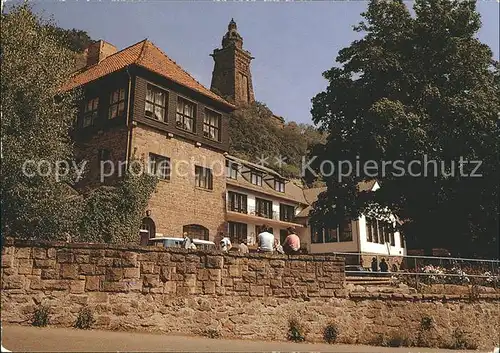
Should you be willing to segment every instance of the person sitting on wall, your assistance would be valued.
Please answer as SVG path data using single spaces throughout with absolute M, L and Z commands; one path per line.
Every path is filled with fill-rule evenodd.
M 378 272 L 378 265 L 376 257 L 373 257 L 372 260 L 371 264 L 371 268 L 372 272 Z
M 385 259 L 386 258 L 383 258 L 380 263 L 379 268 L 380 266 L 380 271 L 383 272 L 388 272 L 388 265 Z
M 192 241 L 189 237 L 187 232 L 184 232 L 183 235 L 183 245 L 182 243 L 183 248 L 188 249 L 192 248 L 191 247 Z
M 300 238 L 295 233 L 295 229 L 291 227 L 287 229 L 287 236 L 284 241 L 283 248 L 285 254 L 292 255 L 298 254 L 300 249 Z
M 261 229 L 262 229 L 262 232 L 258 234 L 257 238 L 258 244 L 258 251 L 261 252 L 268 252 L 272 253 L 274 249 L 274 236 L 271 232 L 270 234 L 270 229 L 267 225 L 263 225 Z
M 249 250 L 247 244 L 246 245 L 247 241 L 245 238 L 245 240 L 241 240 L 243 241 L 239 244 L 238 251 L 239 253 L 244 254 L 248 254 L 249 252 Z
M 225 236 L 221 239 L 220 244 L 220 246 L 222 251 L 227 253 L 232 247 L 232 245 L 229 237 Z
M 275 249 L 277 253 L 282 254 L 284 254 L 283 246 L 280 243 L 279 239 L 277 238 L 275 238 L 274 245 L 274 249 Z

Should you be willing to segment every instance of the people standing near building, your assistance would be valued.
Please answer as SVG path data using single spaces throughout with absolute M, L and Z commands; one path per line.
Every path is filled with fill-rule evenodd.
M 381 261 L 380 265 L 379 265 L 381 273 L 382 272 L 388 272 L 388 265 L 384 257 Z
M 227 253 L 232 247 L 232 245 L 229 237 L 225 236 L 221 239 L 220 243 L 220 247 L 222 251 Z
M 261 233 L 259 233 L 257 237 L 258 245 L 258 251 L 261 252 L 268 252 L 272 253 L 274 249 L 274 243 L 275 243 L 273 234 L 269 232 L 270 228 L 266 225 L 263 225 L 261 229 L 262 229 Z
M 377 259 L 378 258 L 374 257 L 373 256 L 371 264 L 371 268 L 372 272 L 378 272 L 378 264 Z
M 291 227 L 287 229 L 287 236 L 284 241 L 283 248 L 284 252 L 289 255 L 298 254 L 300 249 L 300 238 L 295 233 L 295 229 Z
M 239 244 L 238 251 L 239 253 L 244 254 L 248 254 L 249 252 L 249 250 L 247 244 L 247 240 L 241 240 L 243 241 Z

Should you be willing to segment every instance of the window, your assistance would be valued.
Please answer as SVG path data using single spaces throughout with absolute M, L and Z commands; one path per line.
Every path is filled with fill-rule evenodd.
M 200 166 L 195 166 L 195 185 L 198 187 L 211 190 L 213 189 L 213 181 L 212 170 L 207 168 L 204 168 Z
M 203 131 L 204 137 L 217 141 L 220 141 L 221 119 L 221 115 L 212 111 L 208 109 L 205 109 L 204 123 L 203 127 Z
M 109 117 L 111 119 L 123 116 L 125 111 L 125 90 L 122 88 L 112 92 L 110 96 Z
M 176 124 L 178 128 L 192 132 L 195 132 L 195 117 L 196 105 L 188 100 L 178 97 L 177 105 Z
M 166 157 L 150 153 L 149 156 L 149 173 L 156 176 L 161 179 L 166 180 L 170 180 L 170 159 Z
M 311 243 L 324 243 L 324 239 L 323 234 L 324 232 L 322 228 L 316 227 L 311 226 Z
M 280 204 L 280 220 L 282 221 L 291 222 L 294 220 L 295 212 L 295 207 L 293 206 L 288 205 L 284 204 Z
M 145 115 L 146 117 L 161 121 L 166 121 L 165 116 L 166 118 L 165 112 L 167 111 L 168 93 L 165 91 L 148 83 L 147 87 L 147 91 L 145 107 Z
M 325 229 L 324 231 L 325 239 L 325 243 L 337 242 L 339 241 L 338 234 L 338 229 L 336 228 L 334 229 Z
M 262 186 L 262 175 L 257 172 L 251 172 L 251 183 L 255 185 Z
M 83 127 L 87 127 L 93 125 L 98 115 L 98 108 L 99 98 L 95 98 L 87 101 L 84 110 L 83 123 Z
M 373 242 L 373 230 L 372 219 L 367 217 L 366 220 L 366 227 L 367 241 L 369 242 Z
M 209 231 L 206 227 L 196 224 L 192 224 L 188 225 L 184 225 L 183 228 L 183 233 L 186 232 L 190 238 L 194 239 L 205 240 L 209 240 Z
M 265 200 L 263 199 L 257 198 L 255 199 L 256 205 L 256 215 L 260 217 L 263 217 L 271 219 L 273 215 L 272 210 L 272 201 Z
M 241 73 L 239 73 L 240 83 L 241 86 L 240 87 L 242 100 L 245 102 L 249 102 L 249 90 L 248 77 L 245 75 Z
M 230 239 L 233 244 L 238 244 L 242 242 L 243 240 L 247 240 L 247 224 L 235 222 L 228 222 L 228 231 Z
M 346 220 L 340 227 L 340 236 L 339 241 L 342 242 L 347 242 L 352 241 L 352 224 L 351 220 Z
M 229 191 L 228 194 L 228 208 L 230 211 L 242 213 L 247 213 L 247 195 Z
M 283 180 L 279 179 L 275 179 L 274 182 L 274 188 L 276 191 L 284 193 L 285 191 L 285 184 Z
M 237 179 L 237 170 L 238 172 L 237 166 L 238 165 L 231 161 L 226 161 L 226 177 L 232 179 Z
M 105 149 L 99 149 L 98 152 L 98 161 L 101 162 L 110 160 L 110 158 L 111 154 L 109 150 Z

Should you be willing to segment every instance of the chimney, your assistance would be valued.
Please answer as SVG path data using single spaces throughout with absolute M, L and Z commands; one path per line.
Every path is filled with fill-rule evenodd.
M 117 52 L 117 48 L 113 45 L 109 43 L 102 40 L 98 40 L 100 41 L 95 42 L 88 47 L 85 51 L 87 57 L 86 66 L 89 67 L 93 65 L 97 64 L 107 57 Z

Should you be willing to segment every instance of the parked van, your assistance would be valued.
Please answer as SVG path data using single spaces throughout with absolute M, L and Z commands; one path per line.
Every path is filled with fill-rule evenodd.
M 149 239 L 150 245 L 168 247 L 173 247 L 180 248 L 183 246 L 184 238 L 166 237 L 156 237 Z M 210 241 L 203 240 L 197 239 L 192 240 L 195 245 L 197 249 L 204 250 L 208 251 L 217 249 L 214 242 Z
M 216 250 L 215 242 L 203 240 L 197 239 L 193 239 L 193 243 L 196 245 L 197 249 L 208 251 L 211 251 Z

